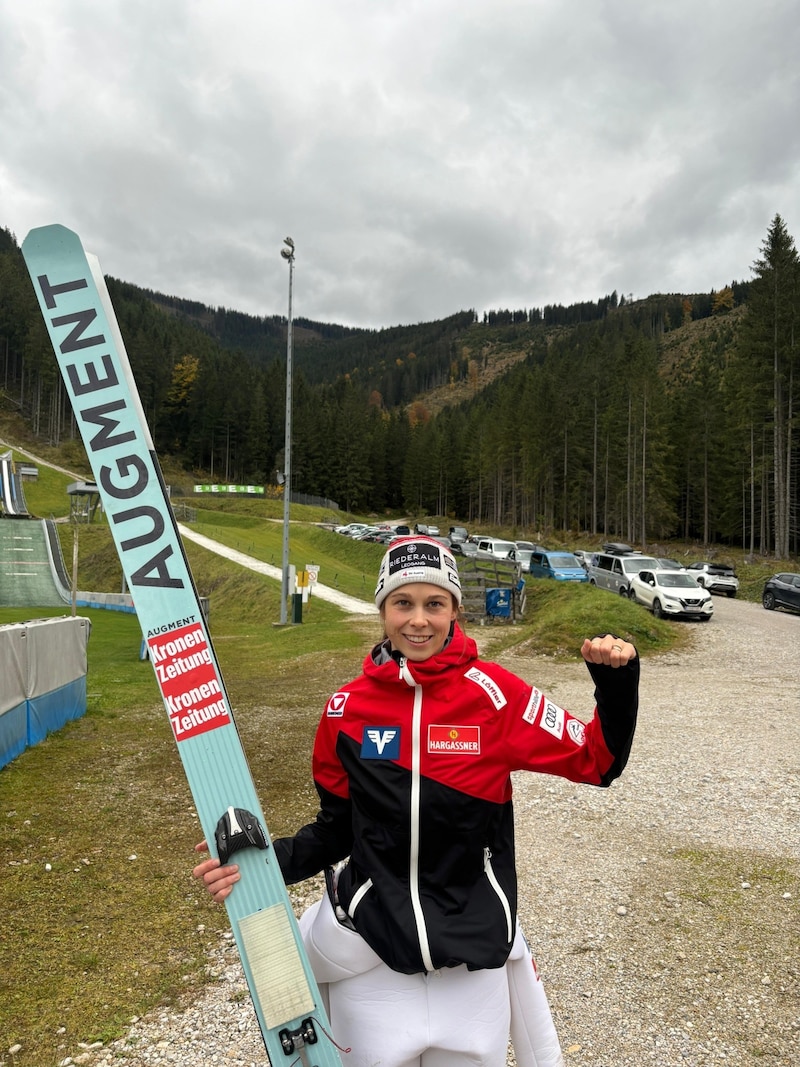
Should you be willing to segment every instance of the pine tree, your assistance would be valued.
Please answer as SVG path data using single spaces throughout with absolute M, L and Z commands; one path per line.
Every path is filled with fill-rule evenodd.
M 771 457 L 772 525 L 775 558 L 787 557 L 790 547 L 791 519 L 796 507 L 793 472 L 796 448 L 793 435 L 793 391 L 798 361 L 797 324 L 800 311 L 800 260 L 794 243 L 780 215 L 775 215 L 761 249 L 761 255 L 752 266 L 756 276 L 751 285 L 747 311 L 738 348 L 738 358 L 745 368 L 744 379 L 763 400 L 760 417 L 764 425 L 771 423 Z M 762 427 L 754 425 L 754 439 L 758 438 Z M 769 487 L 762 485 L 762 494 Z

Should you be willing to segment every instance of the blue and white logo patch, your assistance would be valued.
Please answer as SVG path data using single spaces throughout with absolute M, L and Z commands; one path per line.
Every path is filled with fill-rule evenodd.
M 393 727 L 388 726 L 372 727 L 365 726 L 363 732 L 361 754 L 361 759 L 379 759 L 398 760 L 400 753 L 400 738 L 401 732 L 399 726 Z

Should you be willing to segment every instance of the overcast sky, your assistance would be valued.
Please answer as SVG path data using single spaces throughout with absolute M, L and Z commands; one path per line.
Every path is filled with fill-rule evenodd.
M 608 293 L 705 292 L 748 277 L 776 212 L 800 243 L 800 14 L 794 0 L 89 0 L 0 0 L 0 222 L 22 241 L 32 227 L 58 222 L 76 230 L 109 275 L 163 292 L 261 315 L 286 314 L 289 269 L 279 253 L 286 235 L 295 239 L 294 314 L 322 321 L 376 327 L 438 319 L 463 309 L 523 308 L 596 299 Z

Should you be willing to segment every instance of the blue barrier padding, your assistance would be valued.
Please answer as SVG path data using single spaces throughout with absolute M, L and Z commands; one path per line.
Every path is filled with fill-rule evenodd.
M 23 752 L 27 745 L 27 700 L 0 715 L 0 767 L 4 766 Z
M 112 610 L 127 613 L 135 613 L 135 608 L 132 603 L 115 602 L 109 599 L 90 599 L 86 598 L 84 593 L 83 598 L 79 595 L 76 599 L 76 606 L 80 607 L 96 609 Z
M 28 712 L 28 745 L 34 745 L 43 740 L 49 733 L 59 729 L 67 722 L 81 717 L 86 711 L 87 702 L 86 675 L 48 693 L 27 700 Z

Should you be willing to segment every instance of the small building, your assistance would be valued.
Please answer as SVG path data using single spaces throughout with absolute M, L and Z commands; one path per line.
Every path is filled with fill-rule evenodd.
M 76 522 L 92 523 L 96 513 L 101 506 L 99 491 L 95 482 L 78 481 L 68 485 L 67 492 L 70 498 L 70 520 Z

